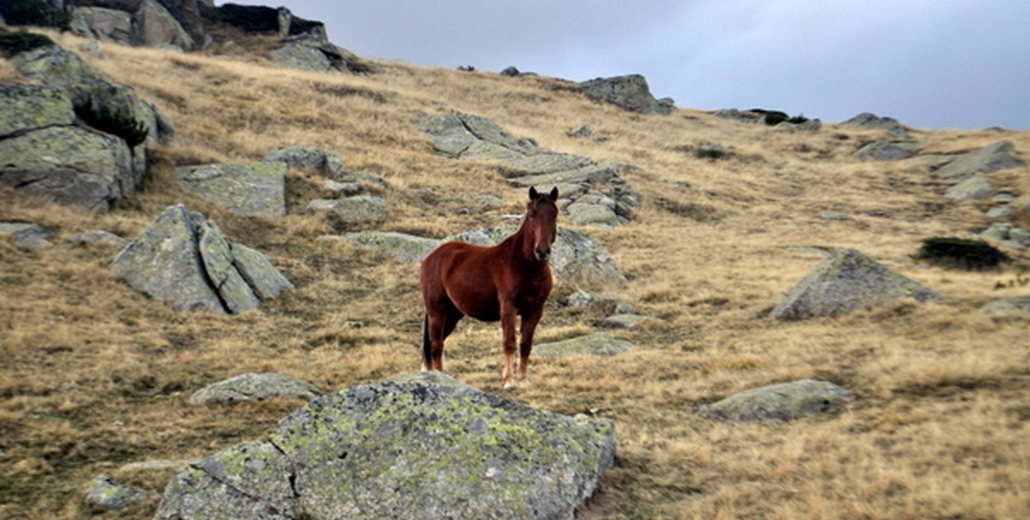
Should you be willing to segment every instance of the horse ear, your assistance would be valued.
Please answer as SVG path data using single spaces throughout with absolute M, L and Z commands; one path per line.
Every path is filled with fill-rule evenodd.
M 530 200 L 534 200 L 538 198 L 539 196 L 538 192 L 536 191 L 535 187 L 531 186 L 529 190 L 529 194 Z
M 553 199 L 551 200 L 557 201 L 558 199 L 559 191 L 557 187 L 554 187 L 551 192 L 549 196 Z

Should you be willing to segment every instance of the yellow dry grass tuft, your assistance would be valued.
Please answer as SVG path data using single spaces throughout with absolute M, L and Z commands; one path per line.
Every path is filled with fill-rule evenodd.
M 175 142 L 150 152 L 152 163 L 145 191 L 106 216 L 50 206 L 0 191 L 0 220 L 34 222 L 55 230 L 55 247 L 30 253 L 0 239 L 0 517 L 85 518 L 91 514 L 81 497 L 83 485 L 101 472 L 152 492 L 147 501 L 108 518 L 151 516 L 172 470 L 131 472 L 123 464 L 154 459 L 189 460 L 265 434 L 299 402 L 244 403 L 227 409 L 188 406 L 189 394 L 207 384 L 247 372 L 278 371 L 333 390 L 418 370 L 421 310 L 416 267 L 317 236 L 336 232 L 332 222 L 303 212 L 307 199 L 323 196 L 318 174 L 290 171 L 287 217 L 272 219 L 238 217 L 179 190 L 171 177 L 178 164 L 256 161 L 273 149 L 302 144 L 338 153 L 348 171 L 381 175 L 390 216 L 381 228 L 437 237 L 499 222 L 499 213 L 458 213 L 480 194 L 494 194 L 507 203 L 500 213 L 519 213 L 526 194 L 508 186 L 492 165 L 439 158 L 412 124 L 420 114 L 451 112 L 482 115 L 547 149 L 634 164 L 624 175 L 644 204 L 633 223 L 611 231 L 583 229 L 606 246 L 631 281 L 624 287 L 602 287 L 661 321 L 614 333 L 637 347 L 616 357 L 533 358 L 532 385 L 509 395 L 540 409 L 613 418 L 618 428 L 618 465 L 605 474 L 600 497 L 583 515 L 590 518 L 1024 518 L 1030 516 L 1030 448 L 1028 434 L 1030 377 L 1025 315 L 986 317 L 972 312 L 990 299 L 1027 293 L 1025 287 L 994 289 L 1028 264 L 1024 253 L 1001 272 L 965 273 L 918 265 L 910 256 L 928 236 L 960 236 L 986 227 L 982 203 L 950 203 L 929 171 L 903 162 L 858 162 L 850 155 L 877 133 L 829 123 L 818 133 L 793 133 L 720 119 L 706 112 L 682 109 L 667 117 L 635 115 L 584 99 L 563 80 L 539 77 L 514 78 L 380 62 L 373 77 L 287 71 L 254 56 L 245 60 L 103 45 L 99 55 L 82 57 L 118 81 L 130 84 L 177 124 Z M 116 250 L 105 245 L 71 246 L 62 239 L 74 233 L 102 228 L 131 239 L 174 202 L 203 213 L 236 241 L 262 250 L 298 287 L 251 313 L 233 317 L 180 313 L 134 292 L 107 271 Z M 773 305 L 821 259 L 795 247 L 858 248 L 887 266 L 950 297 L 935 305 L 901 302 L 839 318 L 777 323 L 766 316 Z M 787 424 L 726 425 L 698 418 L 695 407 L 749 388 L 802 378 L 828 379 L 853 391 L 855 398 L 840 411 Z M 500 326 L 467 321 L 449 339 L 446 365 L 452 376 L 490 392 L 500 392 Z M 1009 138 L 1021 160 L 1029 160 L 1030 132 L 915 130 L 927 153 L 955 153 Z M 597 330 L 600 312 L 567 307 L 558 296 L 549 303 L 537 341 L 558 341 Z M 1030 177 L 1025 167 L 990 175 L 997 183 L 1030 194 Z M 712 142 L 729 147 L 728 158 L 698 158 L 696 149 Z M 607 140 L 598 142 L 568 135 L 584 125 Z M 848 212 L 854 222 L 822 220 L 823 211 Z M 57 33 L 49 36 L 71 50 L 83 40 Z M 565 298 L 578 288 L 560 279 L 555 293 Z M 11 81 L 11 68 L 0 60 L 0 83 Z

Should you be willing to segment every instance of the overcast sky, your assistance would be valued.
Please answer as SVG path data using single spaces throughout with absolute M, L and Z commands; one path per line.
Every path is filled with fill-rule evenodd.
M 766 108 L 836 123 L 863 112 L 893 117 L 910 126 L 942 129 L 999 127 L 1030 130 L 1030 0 L 658 0 L 647 2 L 616 0 L 512 0 L 505 2 L 478 0 L 376 0 L 345 2 L 326 0 L 282 0 L 278 2 L 234 0 L 238 3 L 288 7 L 296 16 L 325 22 L 332 42 L 361 56 L 428 66 L 472 66 L 479 70 L 498 72 L 511 64 L 520 70 L 577 81 L 635 73 L 644 74 L 655 97 L 672 97 L 683 108 Z

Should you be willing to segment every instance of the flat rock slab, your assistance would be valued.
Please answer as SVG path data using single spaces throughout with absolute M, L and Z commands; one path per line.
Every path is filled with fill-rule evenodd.
M 983 314 L 992 314 L 1015 313 L 1030 314 L 1030 295 L 1006 298 L 992 301 L 979 308 L 977 312 Z
M 211 164 L 180 167 L 176 169 L 176 177 L 179 184 L 183 189 L 201 196 L 212 203 L 241 215 L 256 215 L 272 217 L 279 217 L 285 215 L 285 182 L 287 167 L 285 162 L 277 161 L 266 162 L 261 161 L 244 164 Z
M 844 249 L 836 252 L 818 265 L 781 299 L 770 313 L 772 317 L 780 319 L 804 319 L 823 316 L 837 317 L 861 309 L 881 305 L 903 298 L 913 298 L 920 302 L 945 298 L 915 281 L 889 269 L 854 249 Z
M 613 422 L 606 419 L 584 421 L 531 408 L 511 399 L 482 392 L 439 372 L 424 372 L 357 387 L 318 398 L 281 421 L 268 441 L 245 443 L 192 463 L 176 475 L 168 486 L 156 516 L 158 520 L 211 518 L 266 519 L 408 518 L 412 519 L 573 518 L 577 507 L 594 492 L 603 470 L 613 464 L 616 444 Z
M 558 357 L 580 355 L 611 356 L 633 349 L 634 345 L 627 341 L 619 339 L 607 333 L 596 333 L 592 334 L 555 342 L 539 344 L 534 346 L 533 353 L 537 355 Z
M 357 247 L 375 250 L 404 263 L 411 263 L 420 262 L 431 252 L 442 243 L 440 240 L 409 235 L 403 233 L 364 231 L 365 232 L 348 233 L 343 235 L 343 239 Z
M 779 421 L 783 422 L 826 412 L 845 402 L 851 396 L 848 391 L 832 383 L 806 379 L 794 382 L 779 384 L 748 390 L 728 397 L 718 402 L 701 407 L 698 412 L 701 416 L 712 419 L 733 422 Z
M 309 401 L 325 393 L 323 390 L 305 381 L 277 373 L 248 373 L 210 385 L 194 393 L 189 399 L 189 403 L 193 405 L 212 404 L 231 404 L 242 401 L 258 401 L 282 397 Z
M 1015 149 L 1012 142 L 1006 140 L 997 142 L 975 151 L 964 154 L 938 169 L 933 173 L 938 177 L 953 183 L 958 183 L 973 175 L 990 173 L 996 171 L 1021 166 L 1020 162 L 1012 158 L 1008 154 Z

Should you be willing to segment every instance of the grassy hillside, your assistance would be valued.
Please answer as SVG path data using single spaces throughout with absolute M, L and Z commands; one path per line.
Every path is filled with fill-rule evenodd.
M 256 160 L 275 149 L 302 143 L 341 155 L 347 172 L 371 172 L 388 181 L 379 191 L 391 214 L 381 229 L 437 237 L 500 222 L 500 214 L 458 213 L 481 194 L 493 194 L 507 201 L 503 213 L 521 213 L 526 193 L 508 186 L 492 165 L 439 158 L 413 124 L 419 115 L 450 111 L 484 116 L 545 149 L 634 164 L 624 178 L 641 195 L 642 209 L 631 224 L 614 230 L 580 229 L 606 245 L 629 280 L 625 286 L 588 289 L 621 297 L 658 320 L 615 334 L 638 347 L 614 358 L 533 358 L 530 386 L 507 395 L 544 410 L 610 417 L 617 424 L 618 459 L 584 518 L 995 519 L 1030 517 L 1030 366 L 1027 315 L 987 317 L 972 311 L 992 299 L 1028 293 L 1030 288 L 994 289 L 1029 265 L 1024 252 L 1000 271 L 974 273 L 927 267 L 912 259 L 923 238 L 979 232 L 987 226 L 983 202 L 952 203 L 925 167 L 852 160 L 852 152 L 881 136 L 876 132 L 828 123 L 818 133 L 795 133 L 720 119 L 701 111 L 681 109 L 668 116 L 641 116 L 587 100 L 562 80 L 414 67 L 400 62 L 376 62 L 380 72 L 370 77 L 286 71 L 255 57 L 223 58 L 103 45 L 100 57 L 82 56 L 117 81 L 131 85 L 176 123 L 176 142 L 151 151 L 150 177 L 143 193 L 107 216 L 47 205 L 0 191 L 0 221 L 31 221 L 56 230 L 55 247 L 32 253 L 0 239 L 0 518 L 87 518 L 82 488 L 100 473 L 152 492 L 148 501 L 102 518 L 146 518 L 153 514 L 171 471 L 121 470 L 126 463 L 160 459 L 188 460 L 267 435 L 277 421 L 302 403 L 278 401 L 221 408 L 188 406 L 189 395 L 202 386 L 247 372 L 276 370 L 333 390 L 418 370 L 421 309 L 416 268 L 318 236 L 342 231 L 336 222 L 303 212 L 308 200 L 322 196 L 321 177 L 311 172 L 289 172 L 287 217 L 275 220 L 232 215 L 178 189 L 171 177 L 175 165 Z M 263 251 L 298 288 L 240 317 L 183 313 L 135 292 L 107 270 L 117 248 L 67 245 L 64 236 L 102 228 L 131 240 L 170 204 L 183 203 L 217 223 L 231 240 Z M 781 323 L 766 317 L 774 303 L 822 259 L 791 250 L 794 246 L 853 247 L 950 298 L 937 304 L 903 302 L 838 318 Z M 744 389 L 802 378 L 828 379 L 854 392 L 855 400 L 836 413 L 785 424 L 726 425 L 698 418 L 695 408 Z M 487 391 L 500 393 L 500 326 L 465 320 L 448 342 L 447 367 L 452 376 Z M 536 337 L 539 344 L 593 332 L 602 314 L 564 305 L 577 287 L 559 279 Z M 924 153 L 963 153 L 1006 138 L 1016 143 L 1016 157 L 1030 164 L 1030 132 L 916 130 Z M 996 184 L 1030 195 L 1030 176 L 1026 167 L 992 174 Z M 729 147 L 730 156 L 716 160 L 697 157 L 696 149 L 711 142 Z M 10 65 L 0 60 L 0 84 L 24 84 Z M 607 140 L 600 143 L 567 135 L 585 125 Z M 849 212 L 856 221 L 820 220 L 823 211 Z M 64 48 L 78 49 L 83 39 L 51 34 Z M 1030 228 L 1030 215 L 1014 222 Z

